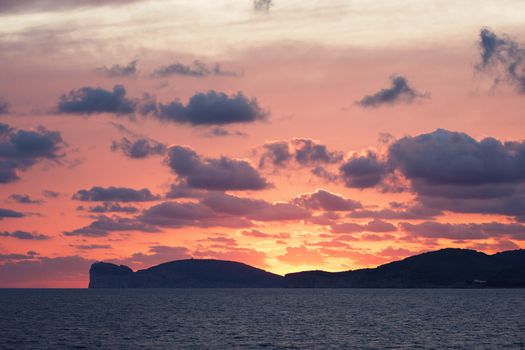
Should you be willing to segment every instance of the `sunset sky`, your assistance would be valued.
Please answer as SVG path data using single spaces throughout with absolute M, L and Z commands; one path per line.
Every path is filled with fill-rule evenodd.
M 373 2 L 361 0 L 220 0 L 2 0 L 0 8 L 0 287 L 87 287 L 90 263 L 102 260 L 141 269 L 172 260 L 188 258 L 208 258 L 240 261 L 278 274 L 313 269 L 336 271 L 375 266 L 422 252 L 447 247 L 471 248 L 488 253 L 525 248 L 525 2 L 521 0 L 450 0 Z

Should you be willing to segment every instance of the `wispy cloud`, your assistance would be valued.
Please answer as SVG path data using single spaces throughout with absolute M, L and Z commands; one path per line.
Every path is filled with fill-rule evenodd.
M 375 93 L 364 97 L 360 100 L 356 102 L 359 106 L 367 108 L 370 107 L 379 107 L 385 105 L 391 105 L 401 103 L 405 103 L 409 104 L 417 100 L 426 99 L 430 98 L 430 94 L 427 92 L 420 92 L 410 86 L 407 79 L 402 76 L 391 76 L 391 87 L 382 89 Z

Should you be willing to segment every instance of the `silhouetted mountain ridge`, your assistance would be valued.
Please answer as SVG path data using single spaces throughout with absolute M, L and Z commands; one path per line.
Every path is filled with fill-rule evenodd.
M 449 248 L 421 254 L 372 268 L 340 272 L 308 271 L 287 274 L 283 277 L 242 263 L 230 261 L 203 259 L 193 259 L 173 261 L 135 272 L 126 266 L 100 262 L 93 264 L 90 270 L 90 288 L 254 288 L 280 287 L 297 288 L 458 288 L 481 287 L 525 287 L 525 250 L 507 251 L 491 255 L 467 249 Z
M 525 287 L 525 250 L 509 251 L 490 255 L 472 250 L 451 248 L 425 253 L 382 265 L 376 268 L 332 273 L 321 271 L 308 271 L 289 274 L 285 276 L 288 287 L 299 287 L 320 288 L 324 287 L 385 288 L 459 288 L 489 286 L 494 287 Z
M 284 287 L 284 277 L 242 263 L 230 261 L 207 259 L 188 259 L 169 262 L 134 272 L 126 266 L 122 266 L 101 262 L 92 264 L 90 271 L 90 288 L 209 288 L 253 288 Z

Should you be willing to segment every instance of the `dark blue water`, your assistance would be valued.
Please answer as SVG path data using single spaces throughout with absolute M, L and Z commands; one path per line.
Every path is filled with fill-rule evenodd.
M 454 349 L 525 349 L 525 290 L 407 290 L 351 289 L 310 290 L 306 289 L 216 289 L 180 290 L 0 290 L 0 349 L 237 349 L 411 349 L 415 348 Z

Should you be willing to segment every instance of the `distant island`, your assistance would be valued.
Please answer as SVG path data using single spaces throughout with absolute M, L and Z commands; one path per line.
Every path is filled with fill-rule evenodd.
M 507 251 L 491 255 L 468 249 L 447 248 L 410 257 L 373 268 L 340 272 L 308 271 L 287 274 L 283 276 L 275 274 L 238 262 L 207 259 L 192 259 L 173 261 L 135 272 L 126 266 L 102 262 L 95 263 L 91 266 L 89 288 L 484 288 L 525 288 L 525 250 Z

